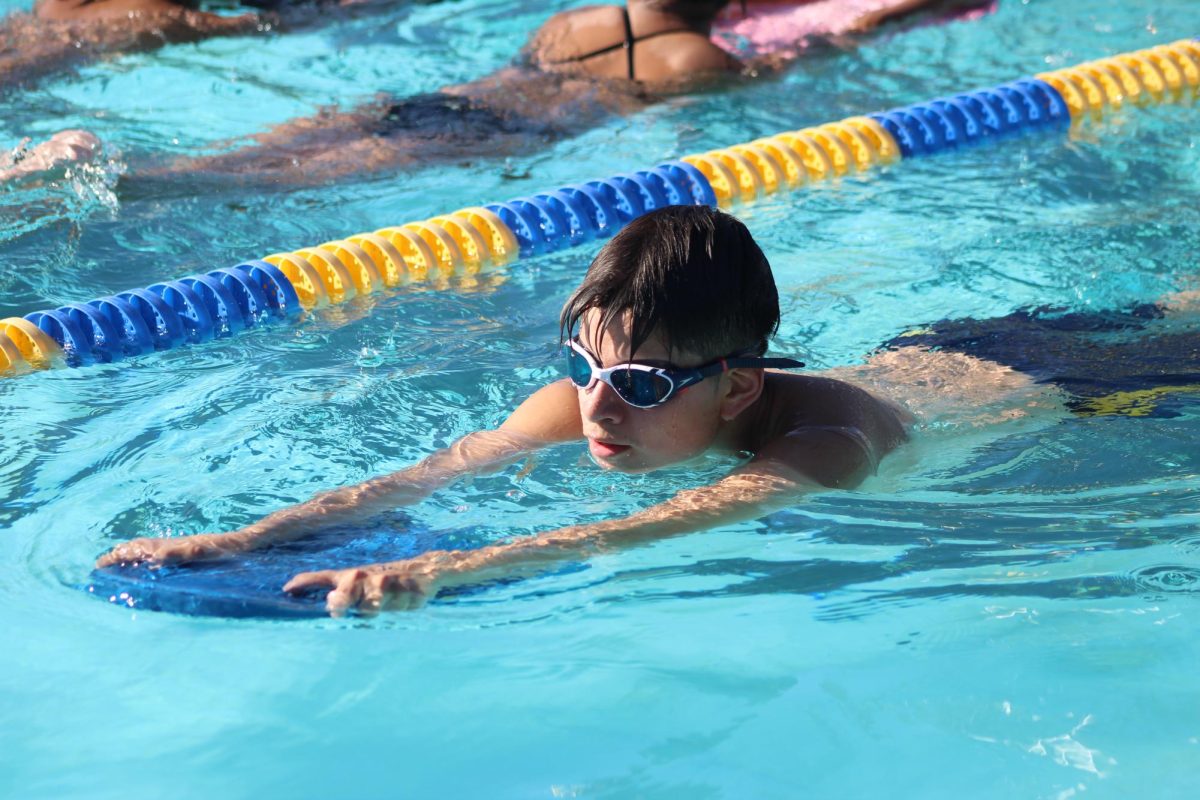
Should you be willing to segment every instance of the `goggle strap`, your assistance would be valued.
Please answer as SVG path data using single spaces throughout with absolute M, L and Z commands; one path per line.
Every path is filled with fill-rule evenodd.
M 685 376 L 681 376 L 676 373 L 671 378 L 674 385 L 673 394 L 712 376 L 721 374 L 726 371 L 737 368 L 760 368 L 793 369 L 801 368 L 805 366 L 804 362 L 790 358 L 736 357 L 730 357 L 721 359 L 703 367 L 695 369 Z
M 790 358 L 738 357 L 732 357 L 719 362 L 724 370 L 739 368 L 763 368 L 786 369 L 796 369 L 804 367 L 806 363 Z

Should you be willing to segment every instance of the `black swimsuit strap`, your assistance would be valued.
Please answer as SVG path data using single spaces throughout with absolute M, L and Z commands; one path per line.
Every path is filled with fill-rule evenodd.
M 622 5 L 620 8 L 622 15 L 624 27 L 624 46 L 626 55 L 628 79 L 631 81 L 635 80 L 634 51 L 634 46 L 635 40 L 632 28 L 632 24 L 627 5 Z
M 627 7 L 623 5 L 619 8 L 623 16 L 624 37 L 623 41 L 582 54 L 559 60 L 547 61 L 548 64 L 561 64 L 581 62 L 622 49 L 626 51 L 627 74 L 630 81 L 636 81 L 634 61 L 634 45 L 660 36 L 677 33 L 693 31 L 687 27 L 670 28 L 658 31 L 638 37 L 633 34 L 632 23 Z

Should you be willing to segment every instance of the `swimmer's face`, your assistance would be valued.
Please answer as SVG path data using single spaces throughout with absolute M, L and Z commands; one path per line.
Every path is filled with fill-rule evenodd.
M 759 396 L 762 384 L 761 370 L 734 370 L 705 380 L 675 393 L 666 403 L 650 408 L 637 408 L 628 404 L 607 384 L 597 380 L 587 388 L 576 387 L 583 431 L 592 457 L 604 468 L 625 472 L 642 472 L 685 461 L 700 455 L 715 445 L 722 445 L 732 421 Z M 653 335 L 631 355 L 627 325 L 619 320 L 602 330 L 598 322 L 599 313 L 592 309 L 583 316 L 579 331 L 579 343 L 595 357 L 600 367 L 609 367 L 633 361 L 652 366 L 685 368 L 699 366 L 711 360 L 699 355 L 677 350 L 670 352 L 659 335 Z

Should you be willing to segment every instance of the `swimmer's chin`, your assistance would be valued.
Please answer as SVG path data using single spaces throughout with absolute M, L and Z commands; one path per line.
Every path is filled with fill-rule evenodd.
M 661 468 L 656 466 L 650 466 L 641 464 L 625 463 L 599 459 L 592 455 L 592 461 L 603 470 L 628 475 L 649 473 Z
M 632 446 L 625 446 L 617 452 L 613 452 L 601 442 L 588 438 L 588 456 L 595 465 L 607 471 L 629 474 L 645 474 L 673 468 L 696 469 L 710 469 L 714 462 L 726 467 L 739 465 L 752 456 L 749 452 L 730 453 L 708 450 L 680 456 L 670 460 L 647 463 L 643 453 Z
M 624 473 L 650 472 L 653 468 L 641 464 L 633 447 L 629 445 L 612 443 L 588 438 L 588 453 L 593 463 L 605 470 Z

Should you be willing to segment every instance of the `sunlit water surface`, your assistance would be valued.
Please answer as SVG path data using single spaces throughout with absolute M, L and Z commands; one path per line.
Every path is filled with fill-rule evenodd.
M 738 798 L 765 797 L 1177 798 L 1193 796 L 1200 771 L 1200 407 L 1194 394 L 1166 397 L 1154 417 L 1073 417 L 1052 411 L 982 426 L 951 418 L 925 419 L 911 444 L 859 491 L 823 494 L 770 518 L 593 559 L 585 565 L 381 618 L 292 622 L 192 618 L 140 611 L 86 593 L 92 559 L 125 537 L 229 529 L 320 490 L 398 468 L 470 430 L 497 424 L 514 403 L 558 372 L 556 313 L 595 250 L 584 247 L 432 288 L 415 286 L 230 339 L 121 363 L 0 380 L 0 612 L 6 649 L 0 673 L 0 795 L 24 798 L 373 796 Z M 469 1 L 381 6 L 284 36 L 218 40 L 109 61 L 0 101 L 0 146 L 74 125 L 94 130 L 109 145 L 113 163 L 0 198 L 0 318 L 652 162 L 1200 33 L 1200 9 L 1193 2 L 1010 2 L 982 21 L 894 31 L 851 51 L 820 53 L 776 80 L 666 103 L 537 153 L 344 180 L 318 189 L 182 191 L 170 198 L 122 198 L 113 177 L 138 154 L 188 153 L 336 102 L 349 107 L 381 90 L 409 95 L 500 68 L 536 23 L 568 3 Z M 1200 155 L 1194 106 L 1134 110 L 1063 137 L 1032 138 L 920 161 L 740 209 L 775 266 L 785 316 L 776 352 L 802 354 L 815 368 L 854 366 L 892 335 L 946 317 L 1002 315 L 1020 307 L 1115 308 L 1195 288 L 1200 244 Z M 523 479 L 513 471 L 457 487 L 412 510 L 417 521 L 475 544 L 629 512 L 724 469 L 720 462 L 633 479 L 599 472 L 575 446 L 547 453 Z

